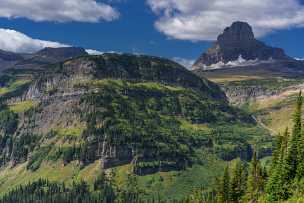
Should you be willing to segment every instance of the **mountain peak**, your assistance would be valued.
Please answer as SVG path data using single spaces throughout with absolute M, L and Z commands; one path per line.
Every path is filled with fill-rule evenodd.
M 214 42 L 213 46 L 207 50 L 207 52 L 202 54 L 200 58 L 196 62 L 192 68 L 198 69 L 199 68 L 208 69 L 216 64 L 222 64 L 224 65 L 230 62 L 236 61 L 241 56 L 244 60 L 267 61 L 271 59 L 278 60 L 288 60 L 291 58 L 286 55 L 282 49 L 268 46 L 259 40 L 255 39 L 254 34 L 252 28 L 248 23 L 238 21 L 233 23 L 230 27 L 225 28 L 222 34 L 219 35 L 216 42 Z
M 252 32 L 252 28 L 248 23 L 244 22 L 236 21 L 238 22 L 234 22 L 230 27 L 225 28 L 223 34 L 219 35 L 218 39 L 217 40 L 220 45 L 221 45 L 244 42 L 251 42 L 255 40 L 253 30 Z

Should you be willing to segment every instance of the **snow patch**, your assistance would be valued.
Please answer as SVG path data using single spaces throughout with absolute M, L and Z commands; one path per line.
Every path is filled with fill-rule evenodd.
M 304 61 L 304 58 L 299 58 L 297 57 L 293 59 L 296 59 L 294 60 L 300 61 Z

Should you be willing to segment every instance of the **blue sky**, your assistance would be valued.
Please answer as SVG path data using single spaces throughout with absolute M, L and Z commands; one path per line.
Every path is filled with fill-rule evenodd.
M 304 3 L 297 0 L 268 0 L 268 5 L 261 0 L 257 0 L 254 5 L 248 0 L 244 0 L 241 5 L 232 0 L 208 0 L 204 1 L 198 0 L 111 0 L 105 1 L 85 0 L 89 3 L 85 5 L 76 4 L 78 0 L 53 0 L 53 8 L 50 8 L 49 2 L 33 5 L 27 2 L 35 3 L 36 0 L 29 1 L 25 0 L 3 0 L 4 4 L 0 2 L 0 29 L 7 29 L 16 31 L 25 35 L 31 39 L 38 39 L 103 51 L 109 51 L 147 54 L 152 55 L 190 60 L 194 60 L 211 45 L 211 41 L 218 35 L 225 26 L 229 26 L 234 20 L 248 21 L 252 25 L 257 36 L 268 44 L 274 46 L 284 48 L 288 55 L 300 58 L 304 57 Z M 0 37 L 5 41 L 2 48 L 0 39 L 0 48 L 10 49 L 11 45 L 5 40 L 6 35 L 2 36 L 0 31 Z M 62 2 L 67 2 L 67 10 L 60 11 Z M 28 44 L 20 50 L 25 50 L 31 46 L 29 41 Z M 22 45 L 13 45 L 15 52 Z M 30 50 L 39 49 L 40 45 Z M 238 9 L 236 13 L 232 11 Z

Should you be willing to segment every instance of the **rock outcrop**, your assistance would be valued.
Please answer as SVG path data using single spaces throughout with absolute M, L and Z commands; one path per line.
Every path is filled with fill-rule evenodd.
M 268 46 L 262 42 L 255 39 L 253 31 L 251 27 L 248 23 L 242 22 L 234 22 L 231 26 L 226 28 L 222 34 L 218 36 L 217 40 L 212 47 L 208 49 L 206 53 L 202 54 L 202 55 L 194 64 L 193 68 L 197 69 L 202 68 L 206 69 L 213 64 L 226 64 L 233 61 L 237 61 L 241 57 L 245 60 L 256 60 L 265 61 L 270 59 L 279 60 L 287 60 L 292 59 L 286 55 L 283 50 L 279 48 L 275 48 Z

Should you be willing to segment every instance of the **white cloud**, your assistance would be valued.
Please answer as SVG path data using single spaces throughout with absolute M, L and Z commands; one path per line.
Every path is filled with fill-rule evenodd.
M 98 2 L 95 0 L 30 0 L 0 0 L 0 17 L 11 18 L 19 18 L 21 17 L 36 21 L 46 21 L 67 22 L 71 21 L 86 22 L 97 22 L 102 20 L 110 21 L 119 18 L 119 13 L 114 8 L 107 4 Z
M 172 60 L 180 64 L 189 69 L 191 69 L 193 64 L 194 64 L 195 60 L 182 58 L 180 57 L 175 57 L 173 58 L 172 59 Z
M 245 21 L 249 23 L 253 26 L 256 36 L 260 37 L 276 30 L 285 29 L 295 27 L 300 27 L 304 26 L 304 6 L 297 0 L 242 0 L 238 1 L 234 0 L 147 0 L 148 4 L 152 10 L 159 18 L 155 23 L 156 28 L 170 37 L 178 39 L 198 41 L 201 40 L 214 40 L 223 29 L 235 21 Z
M 68 45 L 57 42 L 47 41 L 36 39 L 34 39 L 20 32 L 14 31 L 16 30 L 2 29 L 0 27 L 0 49 L 7 51 L 15 52 L 20 53 L 30 53 L 35 52 L 42 49 L 46 47 L 54 47 L 52 48 L 59 47 L 66 47 L 70 45 Z

